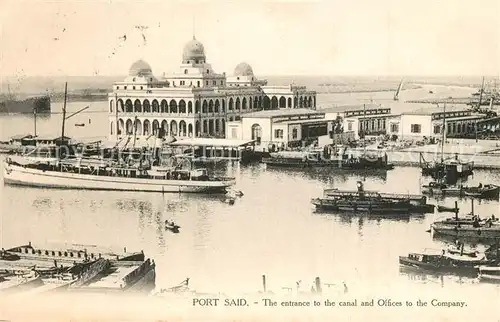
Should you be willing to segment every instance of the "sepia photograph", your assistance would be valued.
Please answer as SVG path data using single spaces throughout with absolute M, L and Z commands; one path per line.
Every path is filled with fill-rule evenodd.
M 92 1 L 0 0 L 0 321 L 366 321 L 443 321 L 500 320 L 500 275 L 500 2 L 459 0 L 263 0 L 245 1 L 209 0 L 98 0 Z

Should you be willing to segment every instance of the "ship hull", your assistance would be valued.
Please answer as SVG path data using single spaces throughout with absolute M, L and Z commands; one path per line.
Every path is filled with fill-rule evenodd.
M 380 202 L 358 202 L 340 201 L 329 199 L 316 198 L 311 200 L 311 203 L 319 210 L 336 211 L 357 212 L 378 213 L 387 214 L 392 213 L 396 214 L 419 213 L 429 213 L 434 211 L 434 206 L 427 204 L 394 203 Z
M 394 168 L 393 164 L 375 164 L 353 163 L 342 161 L 316 161 L 302 162 L 282 161 L 274 160 L 271 158 L 263 158 L 262 163 L 266 164 L 267 167 L 278 168 L 306 169 L 309 168 L 331 168 L 335 169 L 356 170 L 382 170 L 386 171 Z
M 0 113 L 9 113 L 13 114 L 18 113 L 28 113 L 32 114 L 35 110 L 37 114 L 51 113 L 51 100 L 49 96 L 42 96 L 38 97 L 29 98 L 24 100 L 7 100 L 0 102 Z
M 475 276 L 477 275 L 478 271 L 475 264 L 469 265 L 458 263 L 454 265 L 442 265 L 439 261 L 431 262 L 425 262 L 414 260 L 406 256 L 399 256 L 399 264 L 402 266 L 409 267 L 421 270 L 430 271 L 438 273 L 458 274 L 462 275 Z
M 97 190 L 120 191 L 130 191 L 153 192 L 167 193 L 174 192 L 205 193 L 221 193 L 235 184 L 235 180 L 209 181 L 181 180 L 164 180 L 141 178 L 126 178 L 120 177 L 91 175 L 65 172 L 47 171 L 6 164 L 4 168 L 4 184 L 34 187 L 64 189 Z
M 476 228 L 471 226 L 459 227 L 455 225 L 443 225 L 433 224 L 431 226 L 435 234 L 451 236 L 455 237 L 484 238 L 500 238 L 500 226 L 490 227 L 480 227 Z

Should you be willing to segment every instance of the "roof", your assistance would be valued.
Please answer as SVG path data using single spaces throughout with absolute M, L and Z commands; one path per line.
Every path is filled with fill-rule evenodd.
M 286 120 L 274 123 L 275 124 L 279 125 L 280 124 L 309 124 L 322 123 L 326 124 L 332 121 L 325 119 L 306 119 L 304 120 Z
M 238 147 L 242 146 L 247 145 L 254 142 L 253 140 L 247 140 L 227 139 L 205 138 L 189 138 L 187 139 L 179 140 L 170 144 L 172 146 L 203 146 L 226 147 Z
M 470 120 L 483 119 L 484 117 L 484 115 L 468 115 L 470 116 L 452 117 L 448 117 L 444 120 L 449 121 L 453 121 Z M 443 118 L 439 119 L 441 120 L 435 120 L 438 122 L 442 122 L 443 120 Z
M 352 111 L 357 111 L 367 109 L 367 110 L 380 109 L 389 109 L 389 107 L 385 107 L 377 104 L 369 103 L 371 104 L 343 105 L 339 105 L 326 108 L 317 110 L 324 113 L 334 113 Z
M 346 120 L 353 119 L 358 119 L 358 120 L 362 119 L 381 118 L 391 118 L 399 116 L 401 114 L 370 114 L 368 115 L 361 115 L 349 116 L 345 118 Z
M 286 109 L 270 110 L 266 110 L 254 112 L 247 113 L 242 115 L 242 117 L 247 118 L 265 118 L 284 117 L 288 116 L 309 115 L 324 115 L 324 112 L 320 111 L 313 110 L 309 109 L 300 108 L 296 109 Z
M 429 107 L 420 108 L 415 110 L 402 113 L 404 115 L 431 115 L 437 113 L 443 113 L 444 111 L 449 112 L 453 112 L 470 111 L 470 110 L 468 106 L 447 106 L 445 110 L 444 107 L 437 107 L 433 105 L 429 105 Z

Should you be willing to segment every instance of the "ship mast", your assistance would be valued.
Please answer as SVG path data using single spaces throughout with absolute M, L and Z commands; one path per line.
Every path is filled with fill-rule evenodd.
M 441 152 L 441 163 L 445 162 L 444 161 L 444 146 L 446 138 L 446 103 L 444 103 L 443 112 L 443 118 L 442 133 Z
M 484 91 L 484 87 L 485 77 L 483 76 L 482 80 L 482 84 L 481 86 L 479 100 L 478 105 L 478 109 L 482 108 L 481 107 L 483 93 Z
M 66 109 L 67 99 L 67 81 L 65 84 L 64 100 L 62 114 L 63 112 L 62 123 L 62 130 L 61 139 L 64 140 L 65 130 Z

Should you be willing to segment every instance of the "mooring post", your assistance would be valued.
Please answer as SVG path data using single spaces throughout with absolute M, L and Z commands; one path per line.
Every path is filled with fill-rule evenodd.
M 316 293 L 321 294 L 322 292 L 320 278 L 318 277 L 315 278 Z
M 262 275 L 263 290 L 265 294 L 266 290 L 267 292 L 266 287 L 266 275 Z

